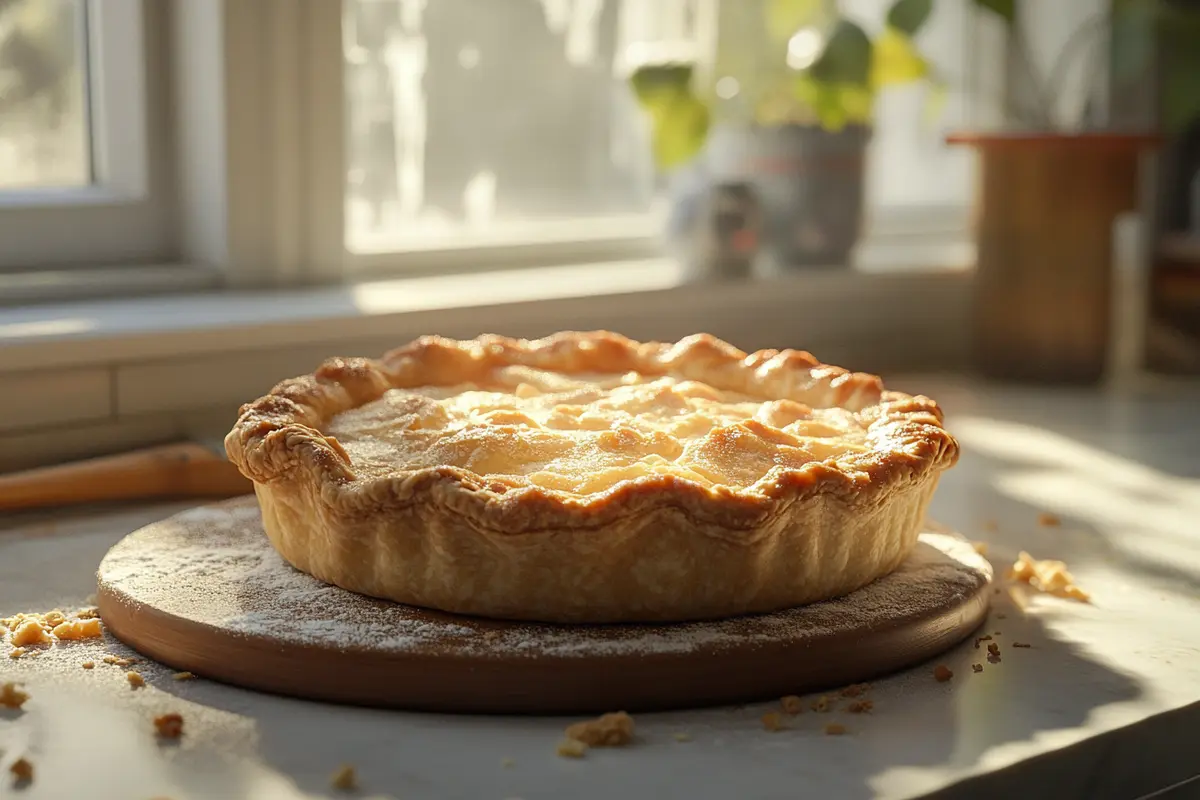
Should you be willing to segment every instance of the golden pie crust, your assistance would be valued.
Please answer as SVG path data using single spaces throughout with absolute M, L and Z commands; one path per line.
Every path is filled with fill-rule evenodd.
M 319 579 L 359 593 L 454 613 L 548 622 L 657 622 L 717 618 L 783 609 L 846 594 L 895 569 L 912 549 L 941 472 L 955 463 L 959 450 L 932 399 L 884 390 L 878 377 L 822 364 L 806 352 L 766 350 L 748 354 L 709 335 L 694 335 L 674 344 L 640 343 L 609 332 L 566 332 L 532 342 L 487 335 L 467 342 L 427 336 L 376 359 L 331 359 L 310 375 L 286 381 L 244 408 L 226 440 L 227 455 L 255 485 L 268 537 L 287 562 Z

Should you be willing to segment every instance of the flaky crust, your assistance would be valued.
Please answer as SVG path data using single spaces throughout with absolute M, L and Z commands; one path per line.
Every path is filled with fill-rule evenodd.
M 566 332 L 533 342 L 486 335 L 467 342 L 426 336 L 379 359 L 331 359 L 313 374 L 282 382 L 269 394 L 245 406 L 225 442 L 229 458 L 254 482 L 266 531 L 278 552 L 295 567 L 324 581 L 368 595 L 456 613 L 551 622 L 681 621 L 777 610 L 846 594 L 895 569 L 912 549 L 941 472 L 956 463 L 958 448 L 933 400 L 884 390 L 877 377 L 822 364 L 805 352 L 764 350 L 749 355 L 709 335 L 694 335 L 675 344 L 639 343 L 609 332 Z M 768 399 L 790 399 L 815 407 L 841 406 L 866 418 L 869 450 L 772 472 L 752 487 L 708 486 L 661 474 L 621 482 L 604 492 L 579 496 L 540 487 L 507 488 L 466 469 L 445 466 L 361 479 L 338 441 L 321 433 L 335 415 L 373 401 L 392 388 L 460 384 L 499 366 L 520 365 L 567 373 L 637 371 L 648 375 L 669 374 Z

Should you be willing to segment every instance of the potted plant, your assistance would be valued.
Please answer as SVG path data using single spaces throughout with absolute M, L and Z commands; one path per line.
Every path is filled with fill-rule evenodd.
M 674 201 L 670 236 L 684 247 L 685 257 L 695 274 L 744 274 L 760 249 L 768 262 L 783 268 L 845 265 L 858 238 L 863 214 L 865 160 L 875 94 L 891 84 L 927 80 L 936 101 L 940 89 L 930 65 L 919 53 L 912 40 L 932 12 L 933 0 L 895 0 L 889 8 L 882 32 L 873 38 L 858 24 L 838 12 L 834 0 L 765 0 L 761 2 L 721 3 L 718 44 L 711 85 L 697 86 L 695 62 L 641 63 L 630 77 L 634 93 L 649 119 L 654 157 L 660 169 L 672 175 Z
M 1117 87 L 1146 72 L 1163 37 L 1184 40 L 1179 53 L 1200 53 L 1200 18 L 1182 3 L 1165 0 L 1111 0 L 1109 8 L 1083 23 L 1063 45 L 1048 73 L 1040 74 L 1033 66 L 1023 16 L 1033 5 L 1015 0 L 975 0 L 976 5 L 1004 23 L 1008 36 L 1011 130 L 953 133 L 948 142 L 973 147 L 978 155 L 978 192 L 975 213 L 977 260 L 974 343 L 978 369 L 992 377 L 1062 382 L 1095 382 L 1105 374 L 1112 304 L 1113 226 L 1117 215 L 1140 208 L 1140 156 L 1158 143 L 1158 128 L 1168 130 L 1194 120 L 1200 113 L 1200 68 L 1194 55 L 1164 74 L 1161 66 L 1160 126 L 1118 127 L 1098 113 L 1112 94 L 1101 95 L 1103 79 Z M 1093 82 L 1084 88 L 1086 101 L 1075 119 L 1063 114 L 1063 78 L 1078 59 L 1089 59 L 1083 70 Z

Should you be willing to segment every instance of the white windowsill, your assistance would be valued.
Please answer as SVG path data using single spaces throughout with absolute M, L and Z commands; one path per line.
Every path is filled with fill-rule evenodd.
M 637 335 L 664 335 L 701 330 L 730 335 L 743 347 L 804 346 L 814 336 L 836 343 L 863 338 L 882 326 L 901 325 L 917 348 L 962 325 L 957 308 L 932 321 L 919 309 L 928 300 L 945 310 L 945 293 L 964 298 L 970 275 L 958 269 L 870 275 L 855 271 L 817 271 L 737 283 L 685 283 L 679 266 L 665 259 L 378 281 L 320 289 L 200 293 L 8 308 L 0 308 L 0 372 L 118 362 L 395 336 L 397 345 L 416 333 L 538 332 L 548 327 L 610 327 Z M 847 331 L 828 330 L 831 320 L 845 319 Z M 906 304 L 895 303 L 898 290 L 906 294 Z

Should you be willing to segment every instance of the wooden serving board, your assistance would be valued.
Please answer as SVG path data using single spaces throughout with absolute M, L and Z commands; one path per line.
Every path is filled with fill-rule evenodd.
M 630 712 L 756 701 L 867 680 L 930 659 L 969 636 L 986 618 L 992 569 L 962 536 L 938 529 L 926 530 L 910 558 L 895 572 L 844 598 L 782 612 L 720 621 L 667 625 L 570 626 L 506 622 L 462 617 L 372 599 L 321 583 L 286 564 L 266 540 L 254 497 L 193 509 L 130 534 L 110 551 L 99 568 L 99 613 L 112 633 L 142 654 L 177 669 L 251 689 L 341 703 L 442 712 L 507 713 L 590 713 L 624 709 Z

